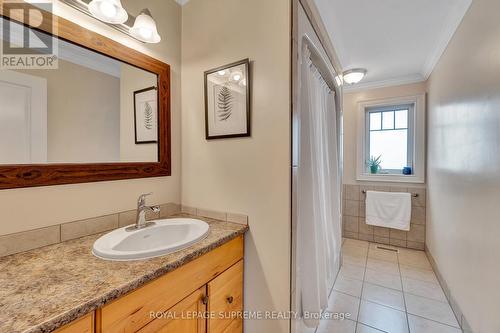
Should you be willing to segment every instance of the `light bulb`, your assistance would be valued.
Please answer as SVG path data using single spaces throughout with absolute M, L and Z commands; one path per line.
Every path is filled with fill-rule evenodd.
M 113 18 L 117 13 L 117 10 L 115 6 L 108 2 L 104 1 L 102 2 L 101 2 L 99 6 L 101 13 L 105 16 L 109 18 Z
M 157 43 L 161 41 L 161 38 L 157 31 L 156 23 L 152 17 L 150 11 L 144 8 L 136 18 L 133 26 L 130 30 L 131 35 L 140 40 L 147 43 Z
M 88 4 L 88 9 L 93 16 L 102 21 L 107 23 L 116 24 L 121 24 L 127 21 L 128 17 L 128 14 L 122 6 L 120 0 L 93 0 Z
M 221 70 L 217 72 L 219 74 L 217 75 L 223 76 L 227 73 L 226 72 L 225 70 Z
M 141 37 L 143 37 L 145 39 L 150 39 L 152 37 L 153 33 L 151 30 L 143 27 L 142 27 L 138 29 L 138 31 Z

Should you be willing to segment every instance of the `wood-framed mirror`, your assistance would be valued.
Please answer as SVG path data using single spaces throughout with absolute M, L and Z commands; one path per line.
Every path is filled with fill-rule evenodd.
M 2 66 L 0 70 L 0 189 L 29 187 L 163 176 L 171 176 L 170 82 L 170 69 L 169 65 L 65 19 L 25 2 L 20 1 L 15 3 L 0 2 L 0 16 L 2 27 Z M 34 20 L 28 16 L 29 11 L 38 15 L 40 19 Z M 50 44 L 50 51 L 42 49 Z M 50 57 L 58 63 L 50 62 Z

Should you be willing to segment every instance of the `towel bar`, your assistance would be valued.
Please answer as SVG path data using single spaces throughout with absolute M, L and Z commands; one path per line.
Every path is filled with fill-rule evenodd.
M 412 197 L 417 197 L 420 196 L 416 193 L 412 193 Z M 362 190 L 362 193 L 365 194 L 366 194 L 366 190 Z

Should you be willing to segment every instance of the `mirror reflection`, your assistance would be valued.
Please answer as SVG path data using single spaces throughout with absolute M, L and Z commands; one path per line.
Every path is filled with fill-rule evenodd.
M 0 70 L 0 164 L 71 163 L 140 162 L 158 162 L 158 124 L 157 75 L 68 42 L 58 40 L 55 46 L 58 58 L 57 65 L 55 69 L 37 68 L 12 68 Z M 9 43 L 14 47 L 23 45 L 23 29 L 29 29 L 9 21 L 10 31 Z M 30 34 L 30 38 L 34 39 L 42 33 Z

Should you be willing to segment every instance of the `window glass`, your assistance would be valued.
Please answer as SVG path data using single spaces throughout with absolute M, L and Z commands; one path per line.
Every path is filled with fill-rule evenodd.
M 399 111 L 395 111 L 395 128 L 400 128 L 400 129 L 404 128 L 408 128 L 408 110 L 397 110 Z
M 381 113 L 379 112 L 373 112 L 371 113 L 370 114 L 370 130 L 380 130 L 381 128 Z
M 409 137 L 410 108 L 403 106 L 399 106 L 389 107 L 385 106 L 378 109 L 374 108 L 367 111 L 367 115 L 369 118 L 369 123 L 367 127 L 367 140 L 368 148 L 366 160 L 380 156 L 381 158 L 380 172 L 385 173 L 401 174 L 403 167 L 412 166 L 412 156 L 409 156 L 408 147 L 412 147 L 409 141 L 414 139 Z
M 388 111 L 390 112 L 382 112 L 382 129 L 386 130 L 387 129 L 394 129 L 394 112 L 392 111 Z
M 381 156 L 381 168 L 382 170 L 386 169 L 401 170 L 407 165 L 408 161 L 407 151 L 408 129 L 402 130 L 394 130 L 374 131 L 370 131 L 370 156 L 376 157 Z

